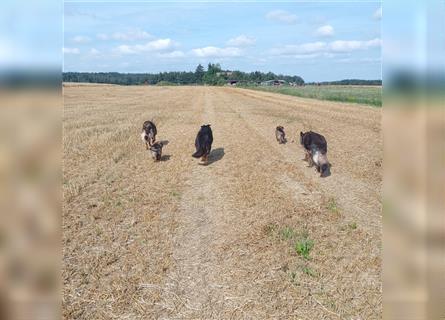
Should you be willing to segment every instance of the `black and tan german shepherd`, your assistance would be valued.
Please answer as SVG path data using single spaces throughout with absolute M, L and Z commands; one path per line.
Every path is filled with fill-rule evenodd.
M 195 158 L 201 158 L 201 160 L 200 164 L 204 164 L 204 165 L 208 164 L 208 155 L 210 154 L 211 148 L 213 141 L 213 136 L 212 131 L 209 124 L 205 125 L 202 125 L 196 137 L 195 142 L 196 151 L 192 156 Z
M 142 140 L 144 141 L 146 145 L 146 149 L 148 150 L 155 142 L 156 141 L 157 129 L 155 125 L 152 121 L 145 121 L 143 124 L 141 136 Z
M 283 144 L 286 143 L 285 133 L 284 131 L 284 127 L 280 126 L 277 126 L 275 131 L 276 139 L 279 143 L 279 144 Z
M 325 177 L 330 175 L 330 168 L 331 166 L 327 158 L 327 142 L 324 136 L 320 134 L 310 131 L 304 133 L 300 131 L 300 144 L 304 147 L 305 151 L 305 158 L 302 160 L 308 161 L 310 167 L 315 165 L 317 170 L 320 174 L 320 177 Z

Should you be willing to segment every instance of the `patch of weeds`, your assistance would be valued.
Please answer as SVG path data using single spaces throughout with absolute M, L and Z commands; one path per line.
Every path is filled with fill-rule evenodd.
M 348 227 L 353 230 L 357 229 L 357 224 L 354 222 L 350 223 L 349 222 Z
M 291 239 L 295 236 L 295 232 L 292 228 L 287 226 L 288 227 L 283 228 L 280 232 L 280 236 L 285 239 L 287 240 Z
M 118 201 L 116 204 L 116 206 L 121 206 L 122 205 L 121 201 Z
M 338 213 L 339 211 L 339 209 L 335 199 L 333 198 L 329 198 L 328 202 L 326 206 L 326 208 L 330 211 L 334 213 Z
M 296 272 L 290 272 L 290 277 L 292 282 L 296 282 L 297 274 Z
M 176 197 L 180 197 L 181 195 L 179 192 L 175 191 L 171 191 L 170 194 L 171 196 Z
M 310 252 L 314 245 L 314 242 L 311 240 L 306 236 L 307 237 L 303 237 L 296 241 L 295 246 L 295 250 L 297 254 L 301 256 L 308 261 Z
M 314 270 L 308 266 L 304 266 L 302 269 L 303 273 L 312 277 L 316 277 L 316 274 Z

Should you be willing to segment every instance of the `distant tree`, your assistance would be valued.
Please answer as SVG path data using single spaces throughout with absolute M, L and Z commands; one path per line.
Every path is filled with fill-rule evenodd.
M 196 83 L 200 84 L 202 83 L 205 72 L 204 67 L 200 64 L 199 64 L 196 69 L 194 75 L 194 76 Z
M 262 81 L 282 79 L 289 82 L 293 82 L 299 84 L 304 84 L 304 80 L 300 76 L 278 75 L 271 72 L 265 73 L 258 71 L 248 73 L 237 70 L 231 71 L 223 71 L 220 64 L 209 63 L 207 72 L 202 65 L 198 65 L 194 72 L 162 72 L 155 74 L 146 73 L 132 74 L 127 74 L 112 72 L 108 73 L 68 72 L 63 73 L 63 81 L 68 82 L 108 83 L 122 85 L 143 85 L 147 83 L 151 85 L 156 84 L 162 81 L 183 85 L 196 84 L 221 85 L 225 84 L 229 80 L 236 80 L 245 83 L 255 84 Z M 366 83 L 364 84 L 379 83 L 369 81 L 363 82 L 360 80 L 347 80 L 341 83 Z

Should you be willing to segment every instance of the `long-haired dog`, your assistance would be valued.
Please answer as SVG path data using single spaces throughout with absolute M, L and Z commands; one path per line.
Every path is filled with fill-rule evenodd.
M 208 156 L 211 150 L 212 142 L 213 144 L 213 136 L 212 131 L 209 124 L 205 125 L 202 125 L 196 137 L 195 142 L 196 151 L 192 156 L 195 158 L 201 158 L 201 160 L 200 164 L 208 164 Z
M 145 142 L 146 146 L 147 151 L 151 145 L 152 146 L 155 142 L 156 141 L 157 129 L 155 125 L 152 121 L 145 121 L 142 128 L 141 139 Z
M 279 144 L 283 144 L 286 143 L 285 133 L 284 131 L 284 127 L 280 126 L 277 126 L 275 131 L 276 139 L 279 143 Z
M 149 149 L 151 153 L 152 157 L 154 161 L 160 161 L 162 157 L 162 153 L 163 143 L 161 142 L 155 142 L 155 143 L 151 145 Z
M 305 151 L 305 156 L 304 160 L 308 162 L 310 167 L 315 165 L 317 170 L 320 174 L 320 177 L 325 177 L 330 175 L 330 168 L 331 166 L 327 158 L 327 142 L 324 136 L 320 134 L 310 131 L 304 133 L 300 131 L 300 144 L 304 147 Z

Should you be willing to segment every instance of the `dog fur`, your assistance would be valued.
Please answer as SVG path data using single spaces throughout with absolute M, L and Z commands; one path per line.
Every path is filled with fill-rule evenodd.
M 156 142 L 157 129 L 153 121 L 145 121 L 142 128 L 141 139 L 145 142 L 147 151 L 154 143 Z
M 280 126 L 277 126 L 275 132 L 276 138 L 280 145 L 286 143 L 285 133 L 284 131 L 284 127 Z
M 192 156 L 195 158 L 201 158 L 201 160 L 200 164 L 208 164 L 208 155 L 210 154 L 211 148 L 213 141 L 213 134 L 209 124 L 205 125 L 202 125 L 196 137 L 195 142 L 196 151 Z
M 310 131 L 304 133 L 300 131 L 300 143 L 305 150 L 305 158 L 302 160 L 308 161 L 310 167 L 315 165 L 317 170 L 320 173 L 320 177 L 325 177 L 330 175 L 330 168 L 331 166 L 327 158 L 327 142 L 324 136 L 320 134 Z
M 162 157 L 162 153 L 163 143 L 161 142 L 155 142 L 155 143 L 151 145 L 149 149 L 151 153 L 152 157 L 154 161 L 160 161 Z

